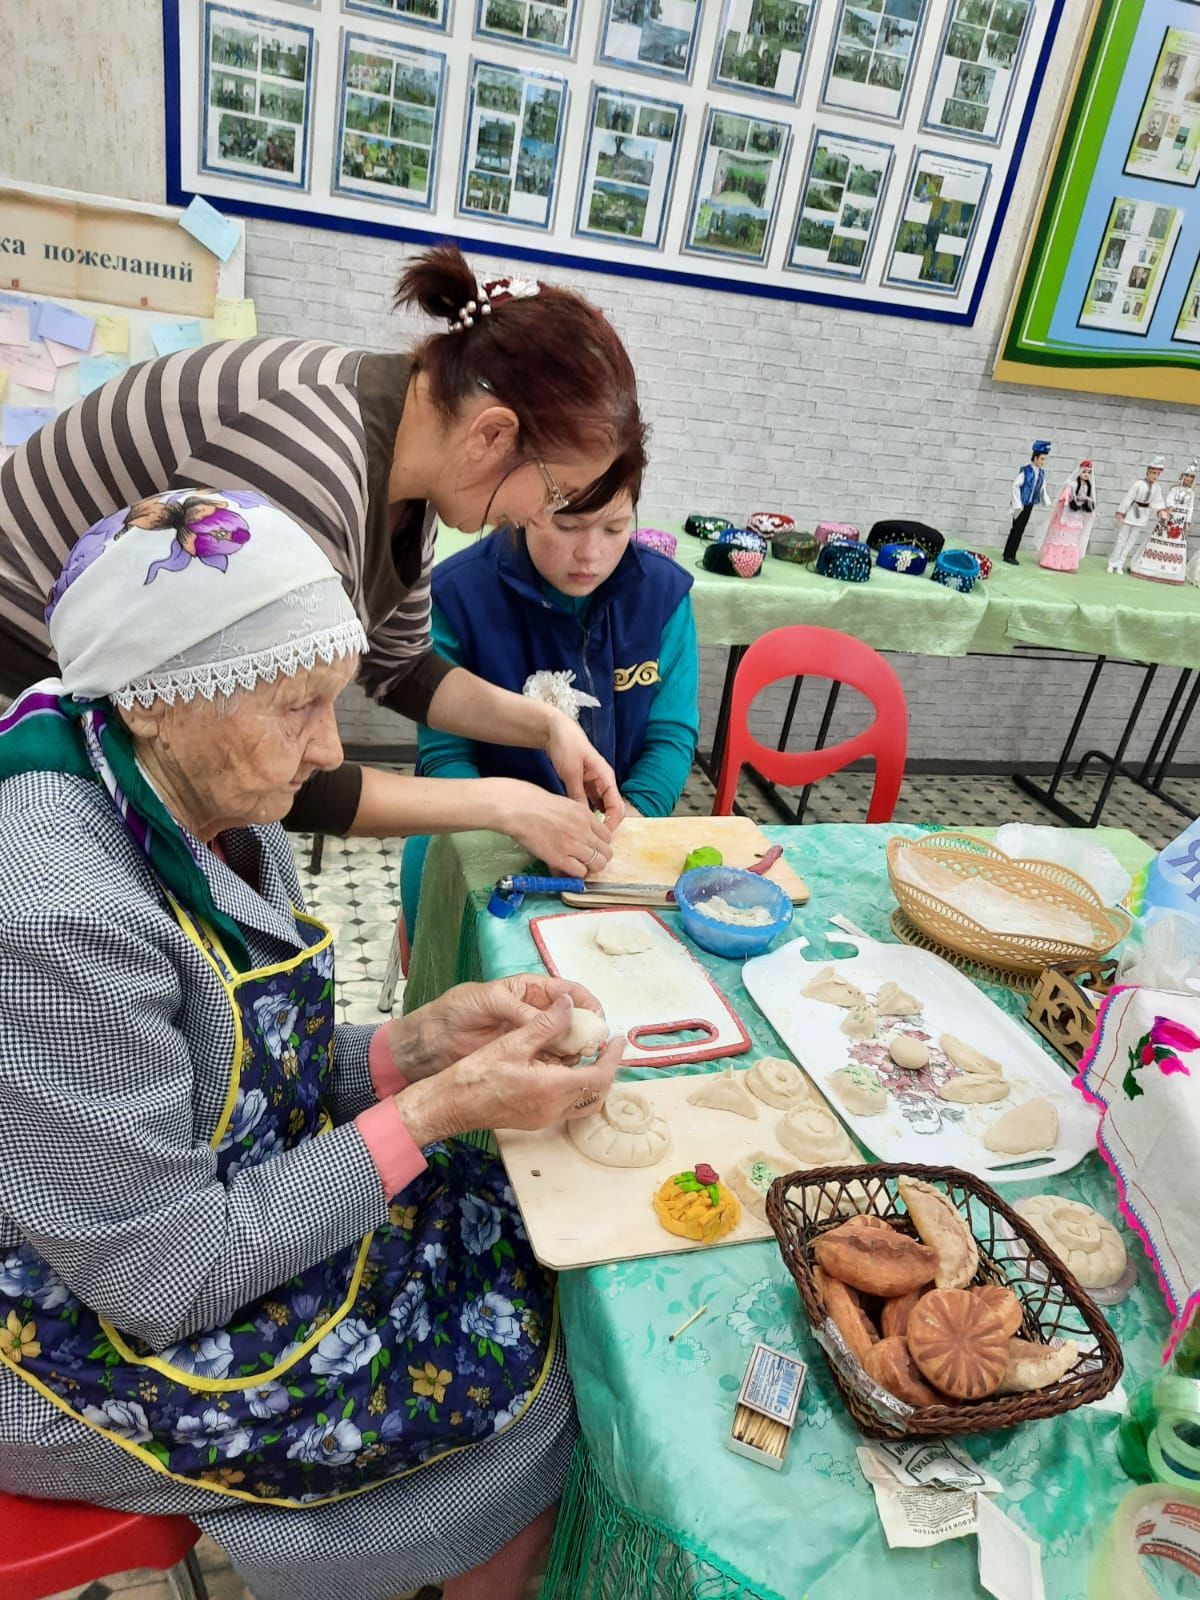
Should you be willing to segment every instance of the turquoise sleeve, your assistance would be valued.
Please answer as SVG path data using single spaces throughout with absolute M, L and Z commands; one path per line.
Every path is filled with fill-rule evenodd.
M 475 761 L 474 742 L 460 736 L 418 724 L 418 745 L 421 773 L 425 776 L 454 779 L 470 779 L 481 776 Z M 433 650 L 456 665 L 464 665 L 461 645 L 450 628 L 443 612 L 434 601 L 432 608 L 431 629 Z
M 660 680 L 648 718 L 643 748 L 623 784 L 621 793 L 647 816 L 670 816 L 683 792 L 693 762 L 699 731 L 698 687 L 699 674 L 697 638 L 690 597 L 685 595 L 666 623 L 660 644 L 659 659 Z

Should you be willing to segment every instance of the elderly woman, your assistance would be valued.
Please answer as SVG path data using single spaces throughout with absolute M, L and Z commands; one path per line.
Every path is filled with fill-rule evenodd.
M 512 1595 L 562 1484 L 575 1424 L 548 1276 L 534 1262 L 501 1166 L 446 1137 L 480 1126 L 540 1127 L 587 1111 L 608 1089 L 620 1050 L 610 1045 L 593 1065 L 573 1066 L 554 1053 L 575 1003 L 596 1008 L 584 990 L 541 976 L 463 987 L 404 1019 L 375 1028 L 334 1025 L 331 935 L 304 913 L 290 850 L 278 823 L 306 778 L 341 761 L 332 707 L 366 641 L 330 562 L 303 530 L 252 492 L 179 491 L 146 500 L 90 529 L 53 597 L 48 619 L 63 678 L 30 689 L 0 721 L 0 1487 L 192 1517 L 225 1547 L 258 1600 L 378 1600 L 427 1581 L 449 1579 L 446 1595 Z

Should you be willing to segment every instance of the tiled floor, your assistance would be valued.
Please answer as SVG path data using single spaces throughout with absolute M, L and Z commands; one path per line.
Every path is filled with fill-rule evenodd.
M 399 841 L 326 839 L 320 875 L 309 872 L 310 838 L 298 836 L 295 842 L 301 879 L 311 910 L 334 928 L 338 957 L 338 1020 L 369 1022 L 380 1020 L 376 1004 L 395 924 L 400 850 Z M 913 775 L 906 779 L 894 820 L 985 826 L 1010 821 L 1053 822 L 1051 815 L 1018 791 L 1007 777 Z M 1183 817 L 1129 782 L 1118 780 L 1106 809 L 1104 823 L 1131 829 L 1158 850 L 1186 825 Z M 807 813 L 809 822 L 859 821 L 865 816 L 870 784 L 870 774 L 836 774 L 813 790 Z M 140 1572 L 74 1592 L 69 1600 L 105 1600 L 110 1593 L 127 1600 L 167 1600 L 167 1586 L 158 1574 Z M 212 1600 L 244 1600 L 246 1593 L 215 1545 L 202 1540 L 200 1558 Z M 709 814 L 713 788 L 700 773 L 694 773 L 678 809 L 683 813 Z M 740 799 L 747 812 L 764 823 L 780 819 L 752 786 L 743 783 Z M 1064 800 L 1085 811 L 1090 806 L 1096 785 L 1066 783 L 1061 790 Z M 1200 779 L 1174 785 L 1178 798 L 1200 816 Z M 398 986 L 395 1005 L 399 1009 L 403 988 Z

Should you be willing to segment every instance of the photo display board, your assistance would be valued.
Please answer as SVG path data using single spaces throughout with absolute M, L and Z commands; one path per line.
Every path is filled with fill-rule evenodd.
M 1064 119 L 994 375 L 1001 380 L 1191 404 L 1200 403 L 1200 4 L 1195 0 L 1095 0 L 1078 76 Z
M 169 199 L 181 205 L 197 192 L 227 211 L 417 241 L 453 235 L 465 248 L 545 262 L 962 324 L 973 320 L 1004 216 L 1064 0 L 587 0 L 258 0 L 164 0 Z

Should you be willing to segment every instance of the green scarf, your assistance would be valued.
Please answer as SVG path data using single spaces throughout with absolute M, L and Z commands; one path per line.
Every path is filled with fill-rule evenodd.
M 56 692 L 60 686 L 46 682 L 27 691 L 0 718 L 0 780 L 29 772 L 58 772 L 102 784 L 160 882 L 193 917 L 208 924 L 219 936 L 239 970 L 247 970 L 253 965 L 242 928 L 213 902 L 210 886 L 189 842 L 140 771 L 128 731 L 106 701 L 79 701 Z M 93 760 L 85 724 L 98 734 L 100 757 Z

